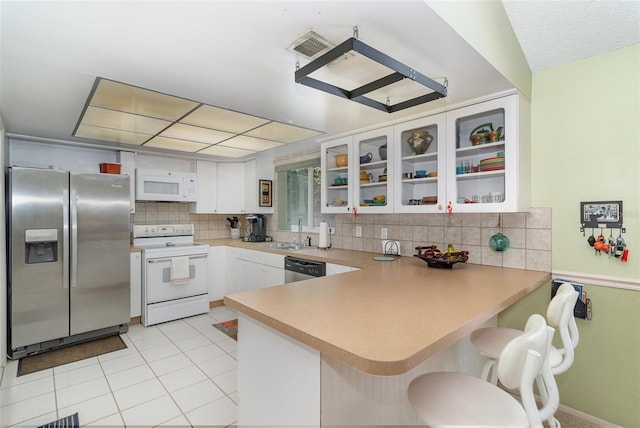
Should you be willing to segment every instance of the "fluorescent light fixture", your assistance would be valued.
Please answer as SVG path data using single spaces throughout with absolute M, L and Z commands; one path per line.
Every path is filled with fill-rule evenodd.
M 73 134 L 77 137 L 166 150 L 235 158 L 321 135 L 321 132 L 274 121 L 122 83 L 97 77 L 93 87 Z

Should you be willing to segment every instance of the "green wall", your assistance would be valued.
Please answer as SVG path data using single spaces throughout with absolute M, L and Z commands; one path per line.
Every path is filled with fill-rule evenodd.
M 620 289 L 584 284 L 593 305 L 592 321 L 577 320 L 580 336 L 575 362 L 568 372 L 557 377 L 562 404 L 625 427 L 640 427 L 640 283 L 640 44 L 574 62 L 534 74 L 532 98 L 532 207 L 552 207 L 553 224 L 552 229 L 553 270 L 620 278 L 639 286 L 635 290 Z M 630 250 L 629 262 L 624 263 L 606 256 L 596 256 L 579 229 L 579 202 L 599 200 L 623 200 L 624 222 L 627 232 L 624 236 Z M 536 312 L 544 314 L 549 300 L 550 286 L 546 285 L 500 315 L 498 324 L 522 328 L 529 314 Z

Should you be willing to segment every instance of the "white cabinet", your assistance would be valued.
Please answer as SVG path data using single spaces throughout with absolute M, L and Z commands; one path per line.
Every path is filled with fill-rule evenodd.
M 233 259 L 229 265 L 233 270 L 228 287 L 227 294 L 258 289 L 283 284 L 284 282 L 284 256 L 282 255 L 259 251 L 236 248 L 232 248 Z
M 447 112 L 447 200 L 451 202 L 453 212 L 508 212 L 525 211 L 529 210 L 530 166 L 530 108 L 528 102 L 519 95 L 515 94 Z
M 141 252 L 137 251 L 132 251 L 130 254 L 130 310 L 132 318 L 141 316 L 142 304 L 142 298 L 141 283 L 142 279 Z
M 245 213 L 245 168 L 244 163 L 218 163 L 217 174 L 217 188 L 218 198 L 216 212 L 222 214 Z
M 227 261 L 226 257 L 227 251 L 227 247 L 223 246 L 209 246 L 208 265 L 208 280 L 209 300 L 211 301 L 222 300 L 226 292 L 227 276 Z
M 215 213 L 217 209 L 218 195 L 218 164 L 215 162 L 196 160 L 196 171 L 198 182 L 198 188 L 197 201 L 190 206 L 190 212 L 195 213 Z
M 444 114 L 439 114 L 399 124 L 394 126 L 394 191 L 394 211 L 399 213 L 422 212 L 445 212 L 447 204 L 446 193 L 446 142 L 445 127 L 446 119 Z
M 387 127 L 323 143 L 321 147 L 321 167 L 323 172 L 321 191 L 321 210 L 325 213 L 344 213 L 353 211 L 362 212 L 388 213 L 393 212 L 393 152 L 392 148 L 393 128 Z

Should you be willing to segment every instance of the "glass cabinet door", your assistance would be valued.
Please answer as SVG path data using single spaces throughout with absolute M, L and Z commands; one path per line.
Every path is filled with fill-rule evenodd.
M 350 175 L 350 166 L 353 161 L 352 148 L 352 137 L 346 137 L 321 144 L 321 211 L 324 213 L 344 213 L 351 212 L 351 206 L 352 202 L 350 189 L 353 185 Z
M 395 145 L 395 200 L 394 205 L 396 212 L 444 212 L 446 208 L 445 183 L 446 170 L 445 153 L 445 114 L 440 114 L 399 124 L 394 127 Z
M 393 212 L 392 195 L 392 156 L 391 149 L 393 138 L 392 128 L 388 127 L 355 135 L 353 139 L 353 154 L 354 158 L 352 179 L 354 184 L 353 203 L 358 212 L 373 212 L 384 213 Z
M 447 195 L 454 212 L 492 212 L 515 211 L 517 207 L 519 179 L 518 168 L 518 129 L 516 117 L 516 96 L 509 96 L 452 111 L 447 113 L 448 134 L 450 135 L 448 162 L 448 184 Z

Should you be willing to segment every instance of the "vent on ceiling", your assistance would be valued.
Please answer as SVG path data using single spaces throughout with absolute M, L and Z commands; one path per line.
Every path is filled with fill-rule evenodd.
M 329 49 L 335 46 L 323 38 L 313 31 L 310 31 L 291 44 L 288 49 L 291 51 L 301 54 L 308 58 L 312 58 Z

